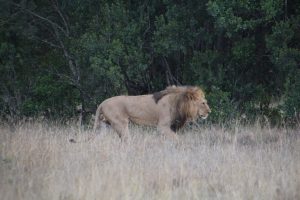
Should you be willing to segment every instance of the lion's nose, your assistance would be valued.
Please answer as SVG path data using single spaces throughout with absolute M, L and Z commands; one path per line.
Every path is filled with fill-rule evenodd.
M 209 107 L 208 113 L 211 113 L 211 109 Z

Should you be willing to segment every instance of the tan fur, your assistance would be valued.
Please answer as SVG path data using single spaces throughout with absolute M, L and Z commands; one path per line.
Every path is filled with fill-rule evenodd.
M 95 132 L 100 123 L 106 123 L 111 125 L 121 138 L 127 137 L 129 132 L 128 127 L 129 121 L 138 124 L 157 126 L 160 131 L 167 136 L 176 137 L 175 131 L 176 131 L 184 125 L 187 120 L 194 120 L 198 117 L 206 118 L 210 112 L 210 109 L 205 98 L 204 92 L 199 87 L 185 86 L 175 87 L 177 86 L 171 86 L 162 91 L 153 94 L 137 96 L 118 96 L 110 98 L 100 104 L 96 112 L 94 127 Z

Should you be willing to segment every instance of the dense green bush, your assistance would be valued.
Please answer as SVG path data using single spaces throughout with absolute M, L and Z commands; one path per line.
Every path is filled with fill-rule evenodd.
M 288 121 L 289 122 L 294 123 L 298 121 L 296 120 L 300 120 L 300 71 L 299 69 L 297 70 L 291 74 L 289 76 L 288 80 L 286 84 L 286 90 L 284 104 L 283 108 Z
M 43 115 L 47 117 L 56 118 L 71 117 L 76 111 L 76 107 L 79 103 L 79 95 L 76 90 L 68 84 L 64 82 L 59 81 L 57 78 L 50 75 L 45 75 L 38 77 L 38 80 L 36 80 L 36 84 L 33 89 L 31 97 L 25 100 L 22 105 L 22 111 L 23 115 L 28 116 L 34 116 Z
M 214 87 L 211 91 L 207 96 L 208 103 L 212 111 L 209 117 L 209 121 L 213 123 L 221 123 L 232 120 L 233 119 L 237 116 L 237 112 L 236 108 L 231 100 L 229 92 L 226 92 Z
M 98 104 L 108 97 L 119 95 L 137 95 L 151 93 L 162 89 L 169 85 L 200 85 L 204 87 L 213 111 L 210 118 L 213 123 L 239 118 L 253 123 L 259 115 L 276 123 L 280 123 L 281 114 L 291 121 L 295 121 L 295 116 L 299 115 L 299 74 L 300 52 L 300 0 L 263 0 L 259 1 L 243 0 L 211 0 L 201 1 L 197 0 L 177 1 L 168 0 L 160 1 L 91 0 L 87 1 L 70 0 L 52 1 L 41 0 L 37 1 L 31 0 L 21 1 L 7 0 L 0 3 L 0 116 L 33 116 L 42 114 L 51 117 L 63 117 L 76 114 L 76 105 L 82 105 L 83 114 L 93 112 Z M 272 105 L 280 100 L 284 100 L 282 108 Z

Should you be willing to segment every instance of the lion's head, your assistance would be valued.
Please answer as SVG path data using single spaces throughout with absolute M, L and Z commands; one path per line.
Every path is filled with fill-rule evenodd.
M 157 103 L 160 99 L 167 95 L 173 95 L 171 104 L 172 102 L 174 109 L 174 113 L 172 125 L 172 129 L 177 130 L 183 126 L 187 120 L 194 120 L 201 116 L 202 119 L 206 119 L 211 111 L 207 103 L 204 92 L 198 87 L 188 86 L 169 86 L 165 90 L 155 93 L 154 93 L 153 97 Z

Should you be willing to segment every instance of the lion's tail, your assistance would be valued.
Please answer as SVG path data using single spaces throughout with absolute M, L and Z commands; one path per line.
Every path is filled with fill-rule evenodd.
M 99 125 L 100 117 L 101 119 L 103 115 L 102 112 L 102 105 L 100 104 L 97 109 L 96 111 L 94 124 L 93 128 L 93 132 L 95 135 L 96 130 Z
M 101 104 L 100 104 L 97 109 L 96 111 L 94 124 L 93 129 L 93 134 L 91 135 L 86 139 L 81 141 L 77 141 L 74 139 L 73 138 L 69 139 L 69 142 L 74 143 L 81 143 L 88 142 L 94 139 L 96 135 L 95 132 L 96 134 L 96 130 L 99 124 L 99 119 L 100 121 L 101 116 L 103 116 L 102 112 L 102 108 Z

